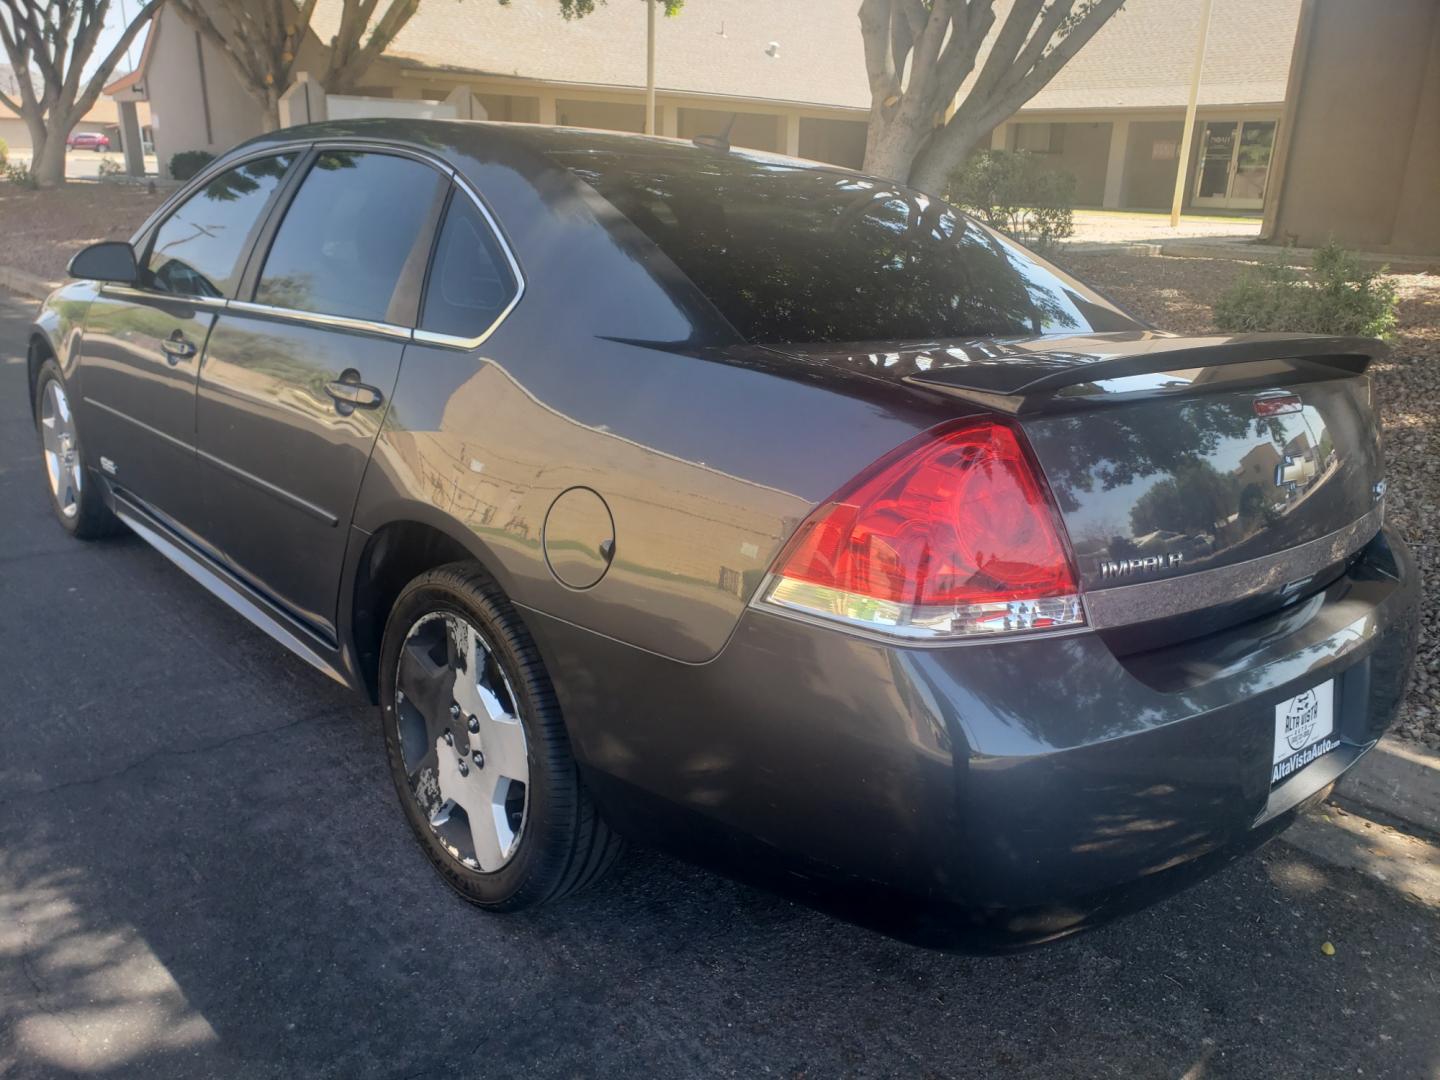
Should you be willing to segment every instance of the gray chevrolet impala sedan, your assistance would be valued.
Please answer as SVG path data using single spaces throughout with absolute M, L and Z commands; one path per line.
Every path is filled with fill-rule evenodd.
M 35 419 L 57 520 L 86 541 L 127 529 L 312 665 L 378 703 L 399 806 L 442 879 L 477 906 L 505 912 L 559 898 L 601 877 L 629 838 L 657 845 L 893 935 L 935 947 L 995 951 L 1055 940 L 1171 892 L 1273 836 L 1371 748 L 1396 713 L 1416 646 L 1417 570 L 1385 519 L 1385 477 L 1367 367 L 1383 346 L 1373 340 L 1291 335 L 1174 337 L 1129 316 L 1095 291 L 933 197 L 851 171 L 708 144 L 524 125 L 360 121 L 285 130 L 239 146 L 174 195 L 131 240 L 87 247 L 35 320 L 27 353 Z

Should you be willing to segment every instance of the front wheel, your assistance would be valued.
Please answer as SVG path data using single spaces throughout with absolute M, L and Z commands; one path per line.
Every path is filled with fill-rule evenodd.
M 549 678 L 529 633 L 496 584 L 475 564 L 454 564 L 424 573 L 402 591 L 387 622 L 381 654 L 380 689 L 385 739 L 392 775 L 405 814 L 428 857 L 446 882 L 470 902 L 495 910 L 516 910 L 563 896 L 598 879 L 617 859 L 622 842 L 605 824 L 580 779 Z
M 41 366 L 36 383 L 35 416 L 52 506 L 61 525 L 74 536 L 81 539 L 94 539 L 112 535 L 123 530 L 123 525 L 106 504 L 98 486 L 88 482 L 78 424 L 57 363 L 53 358 L 47 358 Z

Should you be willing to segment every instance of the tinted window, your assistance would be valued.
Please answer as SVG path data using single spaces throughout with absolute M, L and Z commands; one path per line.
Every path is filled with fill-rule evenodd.
M 444 182 L 438 172 L 415 160 L 382 154 L 332 151 L 320 155 L 303 182 L 275 236 L 258 285 L 255 301 L 274 306 L 379 321 L 409 321 L 413 316 L 413 293 L 409 313 L 391 314 L 391 301 L 408 264 L 417 276 L 429 246 L 421 247 L 422 236 Z
M 215 297 L 229 296 L 243 268 L 242 260 L 250 238 L 270 198 L 294 159 L 293 153 L 254 160 L 219 175 L 190 197 L 160 226 L 146 264 L 146 279 L 150 288 L 179 294 Z
M 590 184 L 684 272 L 745 338 L 772 343 L 901 341 L 1134 328 L 1134 323 L 1087 289 L 942 202 L 897 185 L 832 170 L 800 168 L 734 153 L 699 153 L 687 150 L 646 156 L 593 150 L 551 152 L 551 157 Z
M 420 323 L 421 329 L 468 338 L 477 337 L 494 323 L 516 292 L 517 283 L 488 223 L 475 203 L 463 192 L 455 190 L 440 233 L 426 292 Z

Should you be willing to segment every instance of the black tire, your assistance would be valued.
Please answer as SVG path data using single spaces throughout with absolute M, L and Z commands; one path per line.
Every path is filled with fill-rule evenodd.
M 124 532 L 126 528 L 107 505 L 97 477 L 89 465 L 78 427 L 78 419 L 72 412 L 69 425 L 74 457 L 79 461 L 79 491 L 62 484 L 59 490 L 51 484 L 45 454 L 47 390 L 52 383 L 57 387 L 61 397 L 73 409 L 73 400 L 68 394 L 59 365 L 53 357 L 48 357 L 41 364 L 35 384 L 34 414 L 51 505 L 61 526 L 74 537 L 84 540 L 102 539 Z
M 494 911 L 514 911 L 557 899 L 598 881 L 623 851 L 623 840 L 608 827 L 581 781 L 550 680 L 530 634 L 495 582 L 477 563 L 454 563 L 423 573 L 404 588 L 393 606 L 384 633 L 378 678 L 384 735 L 392 777 L 405 815 L 427 856 L 446 883 L 469 902 Z M 528 774 L 523 824 L 510 859 L 492 873 L 470 867 L 442 843 L 414 791 L 402 751 L 397 691 L 401 652 L 413 627 L 435 614 L 459 616 L 481 633 L 505 677 L 525 736 Z

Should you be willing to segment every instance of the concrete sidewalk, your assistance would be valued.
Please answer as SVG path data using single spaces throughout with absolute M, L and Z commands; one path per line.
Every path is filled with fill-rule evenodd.
M 1330 864 L 1356 870 L 1417 902 L 1440 909 L 1440 755 L 1394 737 L 1386 737 L 1349 772 L 1325 806 L 1302 818 L 1281 836 L 1282 841 Z

